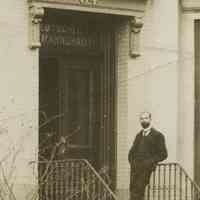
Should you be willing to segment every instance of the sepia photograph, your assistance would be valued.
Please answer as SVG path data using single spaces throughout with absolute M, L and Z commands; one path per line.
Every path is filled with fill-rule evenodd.
M 0 8 L 0 58 L 1 62 L 0 73 L 0 200 L 200 200 L 200 0 L 6 0 L 2 0 Z

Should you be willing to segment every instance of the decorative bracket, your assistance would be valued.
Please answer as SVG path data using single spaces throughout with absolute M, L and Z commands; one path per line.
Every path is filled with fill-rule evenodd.
M 140 56 L 140 40 L 141 30 L 143 26 L 143 22 L 142 18 L 135 17 L 131 19 L 130 24 L 130 56 L 132 57 L 136 57 Z
M 35 49 L 40 47 L 41 46 L 40 39 L 40 24 L 43 18 L 44 14 L 44 8 L 33 4 L 29 6 L 29 45 L 31 49 Z

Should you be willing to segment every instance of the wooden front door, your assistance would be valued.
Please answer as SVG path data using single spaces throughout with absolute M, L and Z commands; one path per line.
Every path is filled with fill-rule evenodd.
M 41 123 L 40 135 L 41 153 L 45 148 L 45 154 L 42 155 L 51 158 L 51 155 L 54 151 L 54 147 L 57 146 L 56 154 L 53 159 L 65 159 L 69 158 L 78 159 L 86 159 L 92 163 L 97 168 L 98 162 L 99 131 L 99 111 L 100 89 L 99 87 L 100 83 L 99 72 L 100 68 L 99 59 L 87 57 L 77 59 L 76 56 L 65 58 L 48 58 L 40 59 L 40 125 Z

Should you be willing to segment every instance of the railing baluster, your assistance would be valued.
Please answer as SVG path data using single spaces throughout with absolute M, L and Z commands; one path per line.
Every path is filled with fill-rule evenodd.
M 152 186 L 153 192 L 153 200 L 155 200 L 155 196 L 156 188 L 155 182 L 156 178 L 156 171 L 154 171 L 153 174 L 153 188 Z
M 196 193 L 195 197 L 196 195 L 196 200 L 199 200 L 199 194 L 197 190 L 196 190 L 195 194 Z
M 190 182 L 191 186 L 191 200 L 193 200 L 193 184 L 194 183 Z
M 161 176 L 160 173 L 161 175 L 160 168 L 160 164 L 158 167 L 158 200 L 160 200 L 160 191 L 161 187 L 159 186 L 161 186 L 160 181 Z
M 60 164 L 61 163 L 57 162 L 57 171 L 56 169 L 57 173 L 57 177 L 58 189 L 58 199 L 61 200 L 61 177 Z
M 177 188 L 176 183 L 177 176 L 176 169 L 176 164 L 174 164 L 174 200 L 176 200 L 176 186 Z
M 200 199 L 198 197 L 198 190 L 197 192 L 196 187 L 194 190 L 195 200 L 196 200 Z
M 44 185 L 43 187 L 41 178 L 44 170 L 43 171 L 44 165 L 43 164 L 39 164 L 38 169 L 39 170 L 38 173 L 38 184 L 39 182 L 38 195 L 39 199 L 43 199 L 42 198 L 44 194 Z
M 61 163 L 62 177 L 62 199 L 65 200 L 65 182 L 66 176 L 65 167 L 65 163 Z
M 103 187 L 102 190 L 100 191 L 102 191 L 100 195 L 100 199 L 102 200 L 106 200 L 105 197 L 105 191 Z
M 169 166 L 169 186 L 168 184 L 169 192 L 168 190 L 169 194 L 168 192 L 169 197 L 168 195 L 169 199 L 168 197 L 169 200 L 171 199 L 171 163 Z
M 42 176 L 42 180 L 41 180 L 42 182 L 43 192 L 45 196 L 45 199 L 51 199 L 49 200 L 53 199 L 54 191 L 54 184 L 53 186 L 54 174 L 49 172 L 52 171 L 52 166 L 50 167 L 49 168 L 47 172 L 46 169 L 48 164 L 46 162 L 44 165 L 44 171 Z M 43 174 L 45 173 L 46 175 Z
M 84 191 L 85 179 L 84 174 L 85 164 L 83 163 L 81 163 L 80 167 L 81 167 L 80 171 L 81 170 L 80 174 L 81 172 L 81 180 L 80 178 L 81 182 L 80 184 L 82 185 L 80 185 L 81 189 L 80 187 L 81 193 L 80 197 L 81 199 L 82 200 L 84 199 Z
M 65 199 L 68 199 L 70 194 L 69 193 L 70 185 L 69 187 L 70 179 L 70 171 L 69 162 L 66 162 L 65 165 L 66 169 L 65 170 L 66 174 L 65 185 Z
M 200 198 L 200 193 L 198 189 L 195 189 L 197 194 L 196 197 L 196 199 L 194 200 L 199 200 Z
M 163 165 L 163 200 L 167 199 L 166 198 L 166 165 Z
M 101 195 L 102 191 L 101 188 L 101 184 L 102 183 L 98 182 L 98 198 L 96 199 L 100 200 L 101 199 Z
M 74 190 L 73 186 L 74 178 L 73 174 L 74 175 L 73 173 L 74 171 L 74 166 L 72 161 L 70 164 L 70 172 L 71 170 L 70 177 L 70 198 L 73 199 L 72 196 L 73 198 Z
M 193 196 L 194 200 L 196 200 L 197 199 L 196 194 L 196 189 L 193 185 Z
M 79 164 L 77 161 L 75 164 L 75 199 L 79 199 L 78 198 L 80 194 L 79 193 L 79 184 L 78 186 L 79 182 L 79 175 L 80 177 L 79 170 Z
M 92 199 L 95 199 L 96 191 L 96 187 L 95 186 L 96 182 L 95 184 L 95 178 L 94 174 L 92 174 L 91 179 L 92 180 L 91 193 Z
M 55 191 L 55 171 L 53 171 L 55 167 L 53 164 L 54 163 L 51 163 L 46 176 L 48 177 L 44 179 L 46 180 L 44 181 L 48 181 L 44 184 L 47 185 L 47 189 L 51 191 L 48 192 L 51 193 L 50 196 L 50 200 L 56 199 L 55 198 L 55 194 L 56 196 Z M 49 178 L 50 180 L 50 188 L 49 185 Z M 48 162 L 46 166 L 47 168 L 48 164 Z M 48 200 L 48 197 L 47 198 Z
M 62 164 L 60 161 L 58 164 L 58 169 L 59 173 L 58 173 L 59 187 L 59 200 L 62 200 L 63 198 L 63 187 L 62 183 L 63 179 L 62 168 Z
M 103 200 L 107 200 L 107 191 L 104 189 L 106 188 L 103 189 L 104 193 L 103 191 L 104 197 L 103 195 Z
M 180 189 L 179 191 L 180 191 L 179 197 L 180 195 L 180 200 L 182 200 L 182 186 L 183 188 L 182 181 L 182 172 L 180 168 L 179 167 L 179 172 L 180 180 L 179 178 L 180 185 L 179 183 L 180 187 L 179 185 Z
M 60 172 L 59 176 L 60 182 L 60 200 L 64 200 L 64 185 L 63 184 L 64 178 L 63 163 L 60 162 L 59 164 Z
M 67 172 L 66 163 L 65 161 L 63 164 L 62 162 L 62 166 L 63 180 L 63 200 L 67 199 L 66 198 L 66 194 L 67 196 L 66 192 L 67 186 L 66 185 L 66 181 L 68 177 L 67 176 L 68 170 Z
M 87 186 L 86 188 L 87 200 L 91 199 L 90 198 L 90 191 L 91 183 L 91 179 L 89 169 L 87 166 Z
M 188 178 L 189 177 L 185 176 L 185 200 L 189 199 L 188 198 Z
M 45 198 L 44 195 L 45 197 L 45 193 L 46 189 L 45 186 L 47 186 L 43 183 L 42 179 L 45 169 L 45 164 L 41 164 L 39 167 L 40 170 L 39 175 L 40 176 L 39 179 L 39 198 L 41 199 Z
M 59 171 L 58 167 L 58 163 L 56 161 L 55 166 L 55 180 L 54 180 L 56 187 L 55 197 L 53 197 L 57 200 L 59 200 L 59 172 L 57 171 Z

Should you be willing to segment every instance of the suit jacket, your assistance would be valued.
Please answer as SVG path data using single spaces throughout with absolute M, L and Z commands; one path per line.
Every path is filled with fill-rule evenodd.
M 166 159 L 168 155 L 166 146 L 165 141 L 164 135 L 155 129 L 153 128 L 151 128 L 149 135 L 144 137 L 149 137 L 149 151 L 150 156 L 148 160 L 145 161 L 148 162 L 149 166 L 152 166 L 153 171 L 154 170 L 157 163 Z M 136 137 L 130 150 L 128 156 L 129 163 L 132 165 L 136 159 L 137 149 L 138 151 L 138 146 L 143 136 L 143 132 L 141 130 L 136 136 Z

